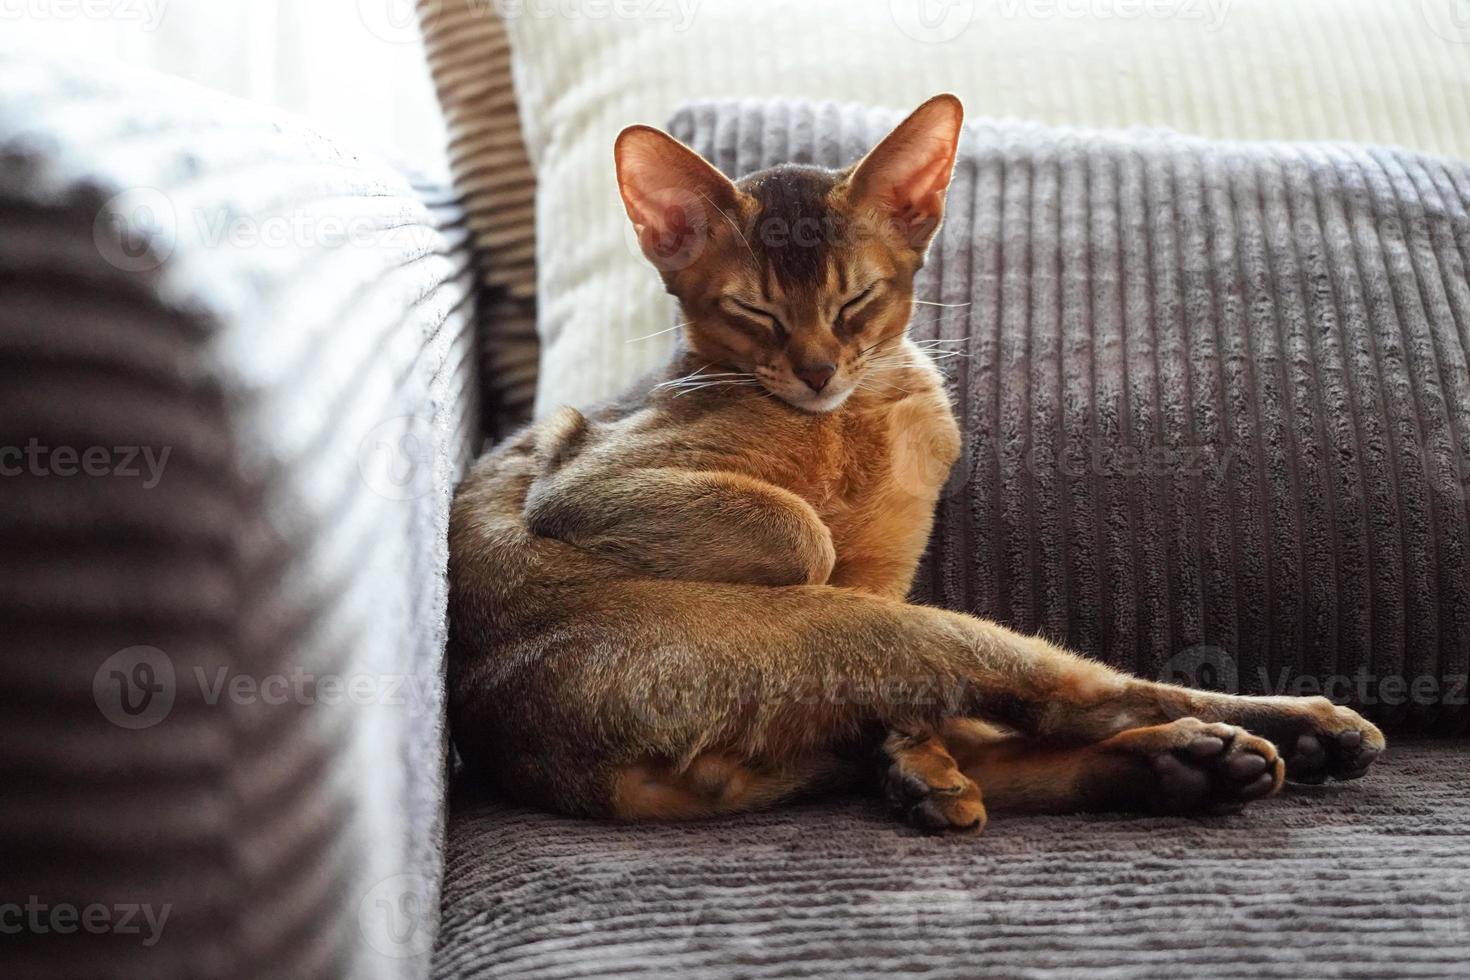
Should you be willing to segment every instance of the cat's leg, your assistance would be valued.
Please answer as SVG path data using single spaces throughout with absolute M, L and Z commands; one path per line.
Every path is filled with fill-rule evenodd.
M 535 482 L 526 500 L 526 525 L 535 534 L 556 539 L 615 560 L 637 573 L 663 578 L 762 585 L 820 584 L 827 581 L 836 560 L 830 533 L 811 506 L 787 490 L 738 473 L 669 468 L 628 470 L 591 476 L 572 468 Z
M 479 755 L 504 767 L 507 787 L 529 800 L 583 813 L 612 813 L 618 773 L 651 758 L 675 765 L 709 750 L 777 767 L 814 752 L 829 751 L 874 729 L 924 731 L 955 717 L 990 718 L 1012 731 L 1056 744 L 1098 744 L 1130 729 L 1155 728 L 1188 718 L 1261 728 L 1260 735 L 1333 746 L 1323 770 L 1346 778 L 1357 774 L 1383 744 L 1381 733 L 1355 713 L 1316 699 L 1245 698 L 1195 691 L 1131 677 L 1046 642 L 964 614 L 875 598 L 853 590 L 820 586 L 772 588 L 598 575 L 581 584 L 563 579 L 509 594 L 497 625 L 484 634 L 488 654 L 451 685 L 457 740 L 467 759 Z M 1129 757 L 1116 743 L 1119 773 L 1140 755 L 1157 755 L 1191 725 L 1156 734 Z M 515 639 L 516 622 L 528 623 L 525 639 Z M 1238 734 L 1231 744 L 1256 746 Z
M 1059 745 L 997 732 L 982 723 L 959 718 L 943 725 L 939 736 L 962 774 L 982 787 L 992 810 L 1055 813 L 1086 811 L 1130 811 L 1179 814 L 1228 812 L 1277 792 L 1284 780 L 1285 766 L 1273 744 L 1234 725 L 1184 718 L 1162 724 L 1125 730 L 1099 742 L 1081 745 Z
M 621 767 L 615 777 L 611 815 L 621 820 L 686 820 L 757 810 L 825 788 L 836 788 L 852 783 L 857 773 L 853 764 L 830 752 L 817 751 L 796 756 L 776 764 L 763 764 L 728 752 L 708 751 L 682 763 L 649 758 Z

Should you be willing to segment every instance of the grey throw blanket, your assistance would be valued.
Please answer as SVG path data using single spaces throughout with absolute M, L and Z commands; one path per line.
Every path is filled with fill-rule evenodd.
M 967 126 L 943 229 L 922 276 L 914 334 L 953 340 L 945 360 L 967 442 L 941 508 L 917 598 L 989 616 L 1145 675 L 1247 692 L 1320 693 L 1357 704 L 1382 723 L 1463 731 L 1470 636 L 1470 377 L 1466 347 L 1470 337 L 1470 166 L 1393 149 L 1325 144 L 1225 144 L 1160 132 L 1104 133 L 982 122 Z M 721 102 L 681 110 L 671 130 L 733 176 L 785 160 L 844 166 L 896 123 L 899 113 L 833 104 Z

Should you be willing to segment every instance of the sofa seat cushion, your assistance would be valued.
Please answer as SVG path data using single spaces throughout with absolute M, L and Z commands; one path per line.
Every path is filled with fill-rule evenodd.
M 441 931 L 433 965 L 438 978 L 702 977 L 1087 976 L 1236 977 L 1430 976 L 1455 974 L 1470 955 L 1470 848 L 1470 776 L 1464 743 L 1396 744 L 1372 775 L 1357 783 L 1293 790 L 1238 815 L 1200 820 L 1117 816 L 995 817 L 980 838 L 928 837 L 890 820 L 876 800 L 847 799 L 695 824 L 625 825 L 569 820 L 464 796 L 456 801 L 449 825 Z

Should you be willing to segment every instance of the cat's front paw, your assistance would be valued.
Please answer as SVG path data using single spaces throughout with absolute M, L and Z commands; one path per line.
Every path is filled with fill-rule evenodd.
M 1176 814 L 1235 812 L 1248 803 L 1274 794 L 1283 782 L 1283 765 L 1273 744 L 1236 726 L 1220 723 L 1208 723 L 1189 716 L 1165 725 L 1128 730 L 1102 744 L 1106 754 L 1131 758 L 1140 765 L 1120 791 L 1149 811 Z
M 1351 709 L 1334 704 L 1325 697 L 1294 699 L 1301 703 L 1294 715 L 1295 724 L 1276 738 L 1287 763 L 1287 780 L 1298 783 L 1317 784 L 1329 779 L 1350 780 L 1364 776 L 1386 747 L 1386 740 L 1379 729 Z

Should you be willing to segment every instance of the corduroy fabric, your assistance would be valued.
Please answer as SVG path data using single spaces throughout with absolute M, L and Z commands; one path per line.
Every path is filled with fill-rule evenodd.
M 1236 816 L 1195 820 L 1112 816 L 994 817 L 979 839 L 926 837 L 891 820 L 877 801 L 833 801 L 696 824 L 626 825 L 571 820 L 468 798 L 456 801 L 449 828 L 443 919 L 433 973 L 444 980 L 629 977 L 741 978 L 1167 978 L 1444 978 L 1463 975 L 1470 956 L 1470 772 L 1463 744 L 1394 745 L 1373 774 L 1356 784 L 1289 790 Z
M 0 897 L 40 908 L 42 929 L 7 915 L 0 970 L 6 977 L 418 977 L 426 974 L 441 860 L 445 755 L 442 678 L 445 626 L 447 509 L 452 485 L 479 443 L 470 251 L 458 200 L 342 149 L 299 123 L 170 79 L 62 64 L 0 43 L 0 617 L 6 642 L 0 661 Z M 115 910 L 146 905 L 167 918 L 152 943 L 142 915 Z M 94 903 L 108 909 L 101 934 L 76 925 Z M 72 931 L 45 925 L 56 906 L 73 908 Z
M 466 0 L 418 0 L 417 7 L 427 56 L 449 132 L 448 156 L 454 183 L 461 196 L 479 260 L 479 271 L 485 291 L 481 345 L 483 363 L 485 420 L 490 435 L 503 435 L 530 416 L 535 394 L 539 348 L 535 328 L 535 178 L 524 145 L 511 75 L 511 50 L 503 21 L 482 3 Z
M 943 226 L 918 284 L 914 336 L 949 339 L 948 373 L 966 447 L 939 507 L 937 527 L 916 597 L 1038 633 L 1137 673 L 1256 693 L 1322 693 L 1354 703 L 1383 723 L 1463 731 L 1470 636 L 1470 280 L 1470 166 L 1449 159 L 1352 144 L 1223 143 L 1155 131 L 1099 132 L 979 121 L 967 124 Z M 824 103 L 751 101 L 696 104 L 676 115 L 671 130 L 733 176 L 786 160 L 839 166 L 858 158 L 901 117 L 895 112 Z

